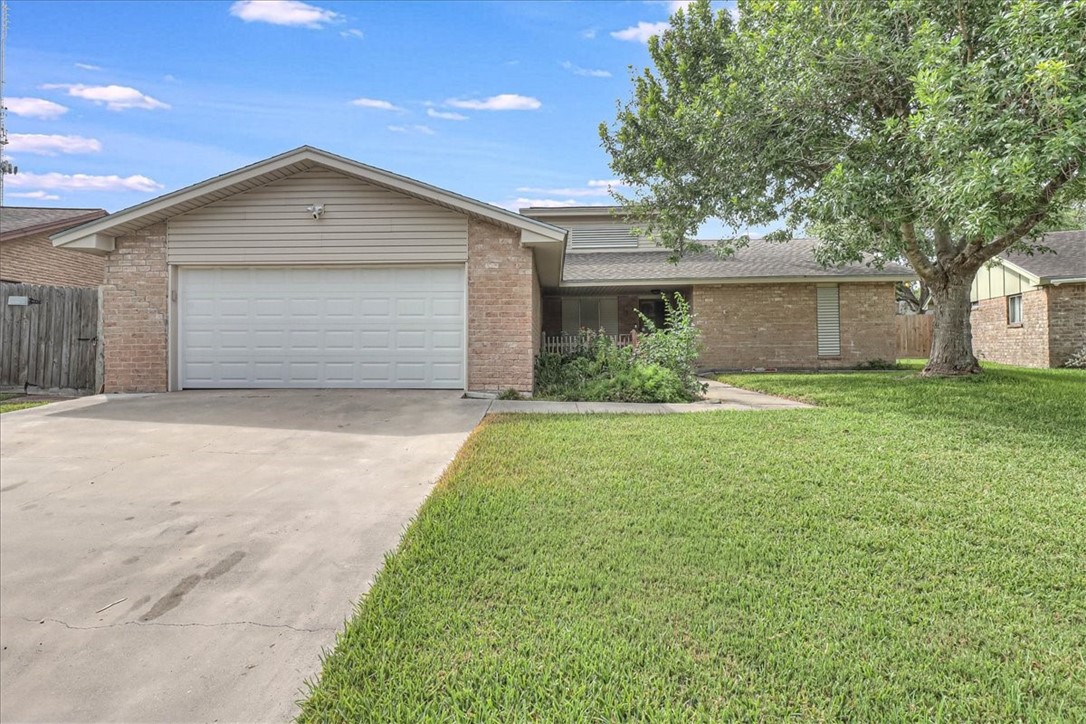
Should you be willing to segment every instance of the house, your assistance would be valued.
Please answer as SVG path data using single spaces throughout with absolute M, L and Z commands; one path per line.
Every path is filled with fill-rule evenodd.
M 668 261 L 671 252 L 631 232 L 631 224 L 622 220 L 619 207 L 522 208 L 523 214 L 570 230 L 561 285 L 543 288 L 543 333 L 548 336 L 575 334 L 579 328 L 603 329 L 610 333 L 627 333 L 639 324 L 638 311 L 659 325 L 663 322 L 662 294 L 682 293 L 694 311 L 704 347 L 699 363 L 704 370 L 758 369 L 825 369 L 854 367 L 861 362 L 896 359 L 895 283 L 917 278 L 909 268 L 894 264 L 878 269 L 859 264 L 824 269 L 814 258 L 815 240 L 801 239 L 784 244 L 757 240 L 725 259 L 710 251 L 687 255 L 675 264 Z
M 659 316 L 657 290 L 689 292 L 706 332 L 706 367 L 830 367 L 894 356 L 894 281 L 913 276 L 902 268 L 823 270 L 809 256 L 810 247 L 755 247 L 731 260 L 693 259 L 669 266 L 664 253 L 631 236 L 629 225 L 613 222 L 609 209 L 513 212 L 310 147 L 302 147 L 52 236 L 55 246 L 101 255 L 105 260 L 103 298 L 105 381 L 107 391 L 160 391 L 193 388 L 286 387 L 400 387 L 532 391 L 534 361 L 544 336 L 582 326 L 633 329 L 633 306 Z
M 1053 251 L 1049 253 L 1005 253 L 978 271 L 973 283 L 971 320 L 974 350 L 978 358 L 1014 365 L 1044 368 L 1061 366 L 1074 354 L 1086 348 L 1086 230 L 1052 232 L 1044 235 L 1039 243 Z
M 105 216 L 106 210 L 82 208 L 43 208 L 2 206 L 0 210 L 0 281 L 30 284 L 61 286 L 94 287 L 102 284 L 105 260 L 70 250 L 55 248 L 49 238 L 50 234 L 62 231 Z

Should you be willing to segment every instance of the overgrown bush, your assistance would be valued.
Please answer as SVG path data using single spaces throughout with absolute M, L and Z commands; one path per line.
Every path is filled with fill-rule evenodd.
M 636 346 L 619 347 L 602 329 L 598 332 L 583 330 L 575 350 L 566 354 L 542 353 L 535 359 L 536 398 L 576 401 L 648 402 L 683 402 L 698 399 L 705 387 L 697 379 L 694 366 L 698 353 L 698 335 L 688 303 L 676 292 L 674 303 L 664 296 L 667 326 L 658 329 L 649 318 L 641 317 L 645 330 L 639 337 Z
M 681 382 L 686 399 L 695 399 L 701 396 L 706 386 L 697 379 L 696 362 L 700 352 L 700 332 L 694 324 L 694 318 L 689 303 L 679 292 L 675 292 L 672 300 L 665 294 L 661 295 L 665 309 L 665 328 L 658 328 L 653 321 L 638 311 L 644 331 L 639 337 L 635 353 L 637 359 L 646 363 L 658 365 L 672 371 Z

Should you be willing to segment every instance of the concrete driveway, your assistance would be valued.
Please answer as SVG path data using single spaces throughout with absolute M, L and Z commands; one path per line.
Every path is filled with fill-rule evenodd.
M 0 720 L 279 721 L 292 718 L 305 681 L 317 675 L 321 650 L 333 647 L 336 634 L 445 466 L 485 412 L 489 401 L 461 399 L 456 391 L 286 391 L 177 392 L 165 395 L 97 397 L 3 415 L 0 428 Z

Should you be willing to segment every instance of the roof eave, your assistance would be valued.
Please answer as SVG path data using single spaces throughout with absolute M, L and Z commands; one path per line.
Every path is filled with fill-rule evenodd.
M 34 235 L 57 233 L 80 226 L 108 215 L 104 209 L 90 211 L 85 214 L 23 228 L 15 231 L 0 234 L 0 241 L 9 241 Z
M 303 146 L 293 150 L 141 203 L 79 228 L 55 234 L 51 238 L 55 246 L 67 246 L 89 235 L 106 235 L 140 219 L 160 214 L 168 219 L 171 209 L 229 189 L 232 185 L 241 184 L 277 169 L 304 162 L 314 163 L 407 195 L 528 232 L 540 243 L 546 240 L 565 243 L 566 231 L 559 227 L 406 177 L 308 146 Z M 217 198 L 209 198 L 207 203 L 212 203 Z
M 625 286 L 639 286 L 664 284 L 675 285 L 714 285 L 780 283 L 816 283 L 897 282 L 914 281 L 920 278 L 915 274 L 887 274 L 883 275 L 816 275 L 749 277 L 708 277 L 668 278 L 608 279 L 563 280 L 561 287 Z

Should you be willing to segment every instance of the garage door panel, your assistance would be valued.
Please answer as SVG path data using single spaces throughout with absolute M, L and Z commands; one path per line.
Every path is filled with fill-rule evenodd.
M 180 375 L 182 387 L 464 387 L 464 270 L 459 265 L 439 267 L 313 269 L 249 268 L 182 269 L 180 276 Z

